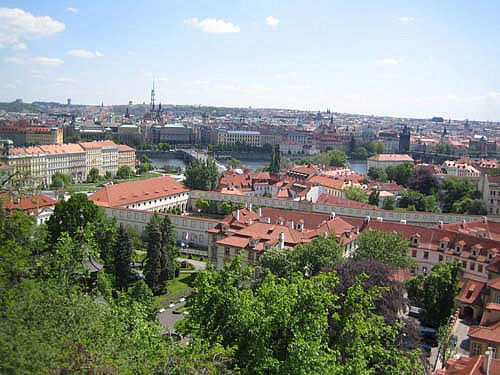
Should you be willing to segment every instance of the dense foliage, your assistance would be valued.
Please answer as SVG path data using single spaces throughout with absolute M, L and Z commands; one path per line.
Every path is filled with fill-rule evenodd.
M 52 180 L 50 187 L 58 189 L 62 188 L 67 187 L 72 184 L 73 180 L 71 176 L 60 172 L 57 172 L 52 175 L 51 182 Z
M 195 190 L 203 190 L 208 191 L 215 190 L 217 186 L 219 177 L 214 159 L 207 158 L 205 161 L 197 160 L 199 159 L 194 160 L 186 167 L 185 172 L 185 179 L 184 184 L 189 188 Z
M 354 255 L 354 259 L 369 259 L 383 263 L 394 268 L 407 268 L 413 266 L 415 263 L 413 259 L 408 256 L 409 241 L 402 236 L 396 233 L 387 233 L 375 230 L 371 231 L 363 231 L 358 237 L 356 241 L 358 247 Z
M 460 263 L 456 262 L 449 262 L 447 263 L 439 263 L 434 266 L 428 275 L 421 274 L 414 278 L 407 281 L 405 285 L 407 289 L 409 297 L 413 304 L 423 308 L 423 313 L 421 313 L 421 323 L 430 327 L 437 328 L 442 325 L 447 324 L 449 316 L 454 312 L 455 306 L 455 298 L 459 291 Z
M 344 193 L 346 198 L 351 200 L 360 201 L 358 202 L 368 203 L 369 198 L 368 194 L 365 189 L 355 186 L 351 186 L 344 189 L 343 192 Z

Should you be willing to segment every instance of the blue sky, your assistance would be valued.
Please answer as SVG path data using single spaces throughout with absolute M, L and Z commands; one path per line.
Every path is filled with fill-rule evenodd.
M 291 108 L 385 115 L 416 117 L 442 116 L 459 119 L 500 120 L 500 26 L 498 22 L 500 1 L 312 1 L 237 1 L 127 1 L 86 0 L 82 1 L 0 1 L 0 102 L 16 99 L 65 101 L 70 96 L 75 104 L 120 104 L 148 101 L 153 77 L 157 85 L 157 99 L 164 103 Z

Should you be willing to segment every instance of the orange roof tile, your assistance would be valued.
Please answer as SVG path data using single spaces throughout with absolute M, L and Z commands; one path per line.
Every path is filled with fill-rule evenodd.
M 98 205 L 109 207 L 118 207 L 148 200 L 155 199 L 171 195 L 188 192 L 190 190 L 172 178 L 167 176 L 153 178 L 106 186 L 89 196 L 89 199 Z
M 410 162 L 414 162 L 414 159 L 410 156 L 406 154 L 378 154 L 368 158 L 368 160 L 379 161 L 393 161 Z
M 500 321 L 499 321 L 490 326 L 471 326 L 468 332 L 468 336 L 475 339 L 500 344 Z

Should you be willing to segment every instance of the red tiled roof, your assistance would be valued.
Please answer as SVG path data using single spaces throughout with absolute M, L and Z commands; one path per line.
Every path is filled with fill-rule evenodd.
M 472 235 L 481 235 L 486 234 L 488 238 L 498 241 L 500 241 L 500 222 L 486 220 L 484 221 L 478 221 L 462 223 L 456 223 L 444 224 L 443 228 L 451 231 L 456 232 L 464 233 Z
M 493 261 L 493 262 L 486 267 L 487 270 L 496 273 L 500 273 L 500 256 L 497 256 Z
M 395 271 L 389 275 L 388 276 L 389 281 L 393 281 L 397 282 L 402 283 L 407 280 L 411 278 L 411 274 L 406 270 L 402 268 L 399 268 L 399 269 Z
M 59 202 L 43 194 L 37 194 L 39 195 L 27 196 L 22 197 L 18 200 L 14 199 L 6 202 L 2 205 L 4 209 L 11 210 L 34 211 L 41 208 L 54 206 Z
M 118 145 L 112 141 L 108 140 L 103 140 L 105 141 L 97 141 L 83 142 L 79 142 L 79 144 L 84 150 L 98 148 L 107 147 L 118 147 Z
M 346 182 L 347 178 L 343 176 L 335 178 L 324 176 L 312 176 L 306 181 L 312 184 L 323 186 L 334 189 L 338 190 L 342 190 L 347 183 L 348 185 L 348 182 Z
M 135 149 L 127 145 L 121 144 L 117 146 L 119 146 L 119 152 L 125 152 L 136 151 Z
M 378 207 L 365 203 L 347 199 L 333 196 L 328 194 L 323 194 L 317 199 L 319 200 L 315 203 L 322 204 L 332 205 L 351 208 L 371 209 L 374 210 L 378 210 Z
M 485 359 L 485 355 L 481 355 L 472 357 L 462 356 L 457 359 L 448 359 L 446 369 L 439 369 L 432 374 L 439 375 L 486 375 L 486 373 L 483 369 L 483 363 Z M 500 360 L 496 359 L 492 359 L 490 370 L 490 375 L 500 375 Z
M 406 154 L 378 154 L 368 158 L 368 160 L 379 161 L 393 161 L 410 162 L 414 162 L 413 158 Z
M 89 196 L 89 199 L 98 205 L 108 207 L 117 207 L 148 200 L 155 199 L 171 195 L 188 192 L 190 190 L 172 178 L 167 176 L 153 178 L 106 186 Z
M 460 291 L 457 297 L 456 296 L 456 300 L 465 304 L 481 304 L 480 295 L 485 286 L 485 283 L 478 281 L 464 278 L 462 281 L 462 286 Z
M 498 278 L 494 278 L 488 281 L 488 287 L 498 290 L 500 290 L 500 277 L 496 277 Z
M 468 332 L 468 336 L 475 339 L 495 343 L 500 344 L 500 321 L 499 321 L 490 326 L 471 326 Z

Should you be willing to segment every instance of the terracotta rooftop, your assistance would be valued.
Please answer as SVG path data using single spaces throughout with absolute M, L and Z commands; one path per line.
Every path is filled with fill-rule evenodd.
M 135 149 L 129 146 L 124 144 L 117 145 L 119 146 L 119 152 L 125 152 L 136 151 Z
M 41 208 L 54 206 L 59 202 L 43 194 L 39 194 L 31 196 L 24 196 L 18 200 L 14 199 L 7 201 L 2 205 L 4 209 L 11 210 L 35 211 Z
M 481 293 L 485 287 L 485 283 L 478 281 L 464 278 L 461 282 L 461 288 L 457 297 L 456 298 L 457 301 L 467 304 L 477 304 L 481 305 L 481 301 L 480 296 Z
M 344 176 L 341 176 L 336 178 L 332 177 L 322 176 L 317 175 L 315 176 L 309 177 L 307 181 L 312 184 L 317 185 L 324 186 L 332 189 L 341 190 L 347 185 L 349 184 L 348 178 Z
M 96 204 L 105 207 L 118 207 L 148 200 L 155 199 L 171 195 L 182 193 L 189 191 L 186 187 L 167 175 L 162 177 L 153 178 L 105 186 L 88 197 Z
M 118 147 L 118 145 L 114 142 L 109 140 L 106 140 L 102 141 L 97 141 L 83 142 L 79 142 L 79 145 L 84 149 L 91 149 L 107 147 Z
M 475 339 L 489 342 L 494 343 L 500 344 L 500 321 L 499 321 L 490 326 L 471 326 L 468 332 L 468 336 Z
M 485 357 L 484 355 L 481 355 L 472 357 L 462 356 L 457 359 L 448 359 L 446 369 L 439 369 L 432 374 L 436 375 L 486 375 L 486 371 L 484 371 L 483 364 Z M 490 375 L 500 375 L 500 360 L 496 359 L 492 359 L 490 370 Z
M 352 208 L 370 209 L 374 210 L 378 210 L 378 207 L 365 203 L 347 199 L 343 198 L 336 197 L 328 194 L 321 194 L 316 203 L 321 204 L 333 205 L 338 206 Z
M 410 156 L 406 154 L 378 154 L 368 158 L 368 160 L 379 161 L 391 161 L 410 162 L 414 162 L 414 159 Z

